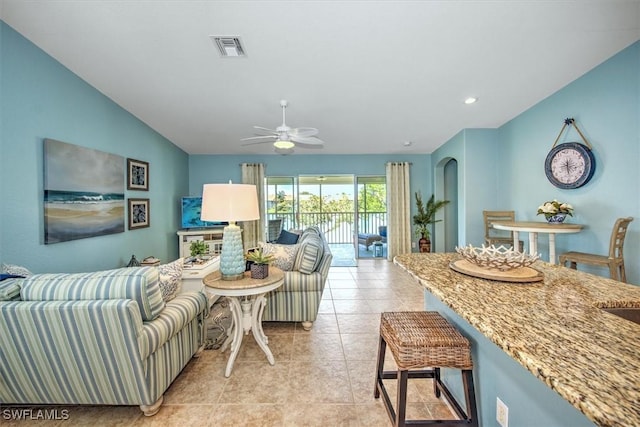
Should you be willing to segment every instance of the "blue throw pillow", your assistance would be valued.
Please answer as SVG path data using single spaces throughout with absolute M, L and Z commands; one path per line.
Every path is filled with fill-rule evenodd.
M 24 276 L 12 274 L 7 274 L 4 273 L 0 274 L 0 281 L 2 281 L 6 279 L 15 278 L 24 278 Z
M 299 236 L 298 234 L 292 233 L 286 230 L 282 230 L 276 242 L 277 244 L 281 244 L 290 245 L 295 244 L 298 242 Z

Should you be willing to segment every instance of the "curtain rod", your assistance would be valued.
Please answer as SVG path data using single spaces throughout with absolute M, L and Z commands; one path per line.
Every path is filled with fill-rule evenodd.
M 401 165 L 406 163 L 407 164 L 412 165 L 412 162 L 387 162 L 386 165 Z

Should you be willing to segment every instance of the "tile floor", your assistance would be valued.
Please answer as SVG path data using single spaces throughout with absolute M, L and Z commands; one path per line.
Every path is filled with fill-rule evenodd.
M 7 425 L 22 425 L 167 426 L 385 426 L 391 425 L 380 399 L 373 399 L 373 392 L 378 341 L 379 315 L 382 311 L 423 310 L 423 295 L 420 286 L 403 271 L 385 259 L 359 260 L 359 267 L 331 267 L 318 318 L 310 332 L 305 331 L 296 323 L 265 322 L 264 329 L 277 364 L 271 367 L 251 336 L 245 336 L 230 378 L 223 377 L 228 354 L 210 349 L 190 362 L 166 392 L 164 403 L 159 413 L 152 417 L 144 417 L 138 407 L 70 407 L 68 421 L 3 422 Z M 409 383 L 407 418 L 453 418 L 447 405 L 433 395 L 430 380 L 414 380 Z M 387 352 L 387 368 L 393 364 L 392 356 Z M 396 389 L 390 385 L 390 394 Z

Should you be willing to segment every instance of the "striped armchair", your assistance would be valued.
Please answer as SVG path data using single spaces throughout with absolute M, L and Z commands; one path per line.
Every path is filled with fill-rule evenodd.
M 299 246 L 292 271 L 285 271 L 284 284 L 267 295 L 267 302 L 262 321 L 278 321 L 301 322 L 304 330 L 310 330 L 317 317 L 319 307 L 332 259 L 332 254 L 323 235 L 317 227 L 310 227 L 303 232 L 298 241 Z
M 187 363 L 204 344 L 204 322 L 208 309 L 207 299 L 202 292 L 186 292 L 165 303 L 161 294 L 157 267 L 139 267 L 88 273 L 64 274 L 40 274 L 19 280 L 20 294 L 0 302 L 0 334 L 3 343 L 0 347 L 0 401 L 4 404 L 42 404 L 139 405 L 146 416 L 153 415 L 159 411 L 165 391 Z

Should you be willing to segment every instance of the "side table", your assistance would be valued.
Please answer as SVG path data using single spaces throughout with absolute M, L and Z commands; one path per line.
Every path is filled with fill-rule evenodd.
M 266 302 L 265 295 L 283 284 L 284 280 L 284 271 L 270 265 L 269 270 L 269 276 L 263 279 L 251 279 L 250 272 L 246 272 L 241 280 L 229 281 L 221 280 L 221 275 L 219 271 L 214 272 L 206 276 L 203 281 L 208 292 L 229 298 L 233 318 L 232 325 L 232 331 L 220 350 L 225 351 L 231 339 L 231 351 L 225 372 L 225 377 L 229 377 L 242 342 L 243 335 L 251 331 L 256 342 L 265 354 L 270 364 L 274 366 L 275 360 L 271 351 L 268 346 L 268 338 L 264 333 L 262 326 L 262 316 Z
M 189 265 L 185 264 L 182 275 L 182 285 L 184 291 L 198 291 L 203 290 L 203 279 L 209 274 L 219 269 L 219 256 L 214 256 L 208 261 L 202 264 L 193 264 Z

